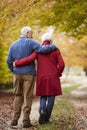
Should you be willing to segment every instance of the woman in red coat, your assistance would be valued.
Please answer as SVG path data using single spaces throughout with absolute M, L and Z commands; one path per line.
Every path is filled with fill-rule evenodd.
M 15 61 L 15 65 L 16 67 L 23 66 L 29 64 L 35 60 L 36 58 L 38 62 L 37 63 L 37 70 L 36 87 L 36 96 L 41 96 L 40 99 L 40 114 L 39 123 L 42 124 L 49 122 L 49 119 L 51 115 L 54 103 L 55 97 L 55 96 L 60 95 L 62 95 L 61 85 L 60 80 L 60 76 L 61 76 L 64 69 L 64 62 L 59 49 L 57 49 L 51 52 L 46 54 L 42 54 L 34 52 L 28 57 L 18 60 Z M 43 40 L 43 45 L 48 45 L 52 43 L 52 41 L 51 36 L 47 33 L 45 34 L 44 34 L 42 38 Z

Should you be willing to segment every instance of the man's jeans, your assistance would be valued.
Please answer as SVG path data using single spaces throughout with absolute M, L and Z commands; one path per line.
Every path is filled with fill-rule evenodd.
M 55 96 L 41 96 L 40 101 L 40 112 L 43 111 L 46 116 L 45 115 L 46 118 L 44 119 L 48 121 L 51 115 L 54 104 L 55 98 Z

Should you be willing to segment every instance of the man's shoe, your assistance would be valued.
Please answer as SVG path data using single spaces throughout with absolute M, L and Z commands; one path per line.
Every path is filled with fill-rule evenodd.
M 11 125 L 12 126 L 16 126 L 18 124 L 17 120 L 12 120 Z
M 30 124 L 23 124 L 23 128 L 27 128 L 32 127 L 32 124 L 28 123 Z

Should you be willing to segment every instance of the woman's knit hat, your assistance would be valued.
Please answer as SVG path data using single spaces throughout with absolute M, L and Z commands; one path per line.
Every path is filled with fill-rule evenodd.
M 53 34 L 54 30 L 54 27 L 52 26 L 50 26 L 47 31 L 47 32 L 43 34 L 41 38 L 42 42 L 47 41 L 45 40 L 51 41 L 52 39 Z

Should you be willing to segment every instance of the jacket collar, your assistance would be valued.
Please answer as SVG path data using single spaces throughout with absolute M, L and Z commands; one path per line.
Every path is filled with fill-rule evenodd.
M 43 42 L 42 45 L 50 45 L 51 43 L 51 42 L 47 40 Z

